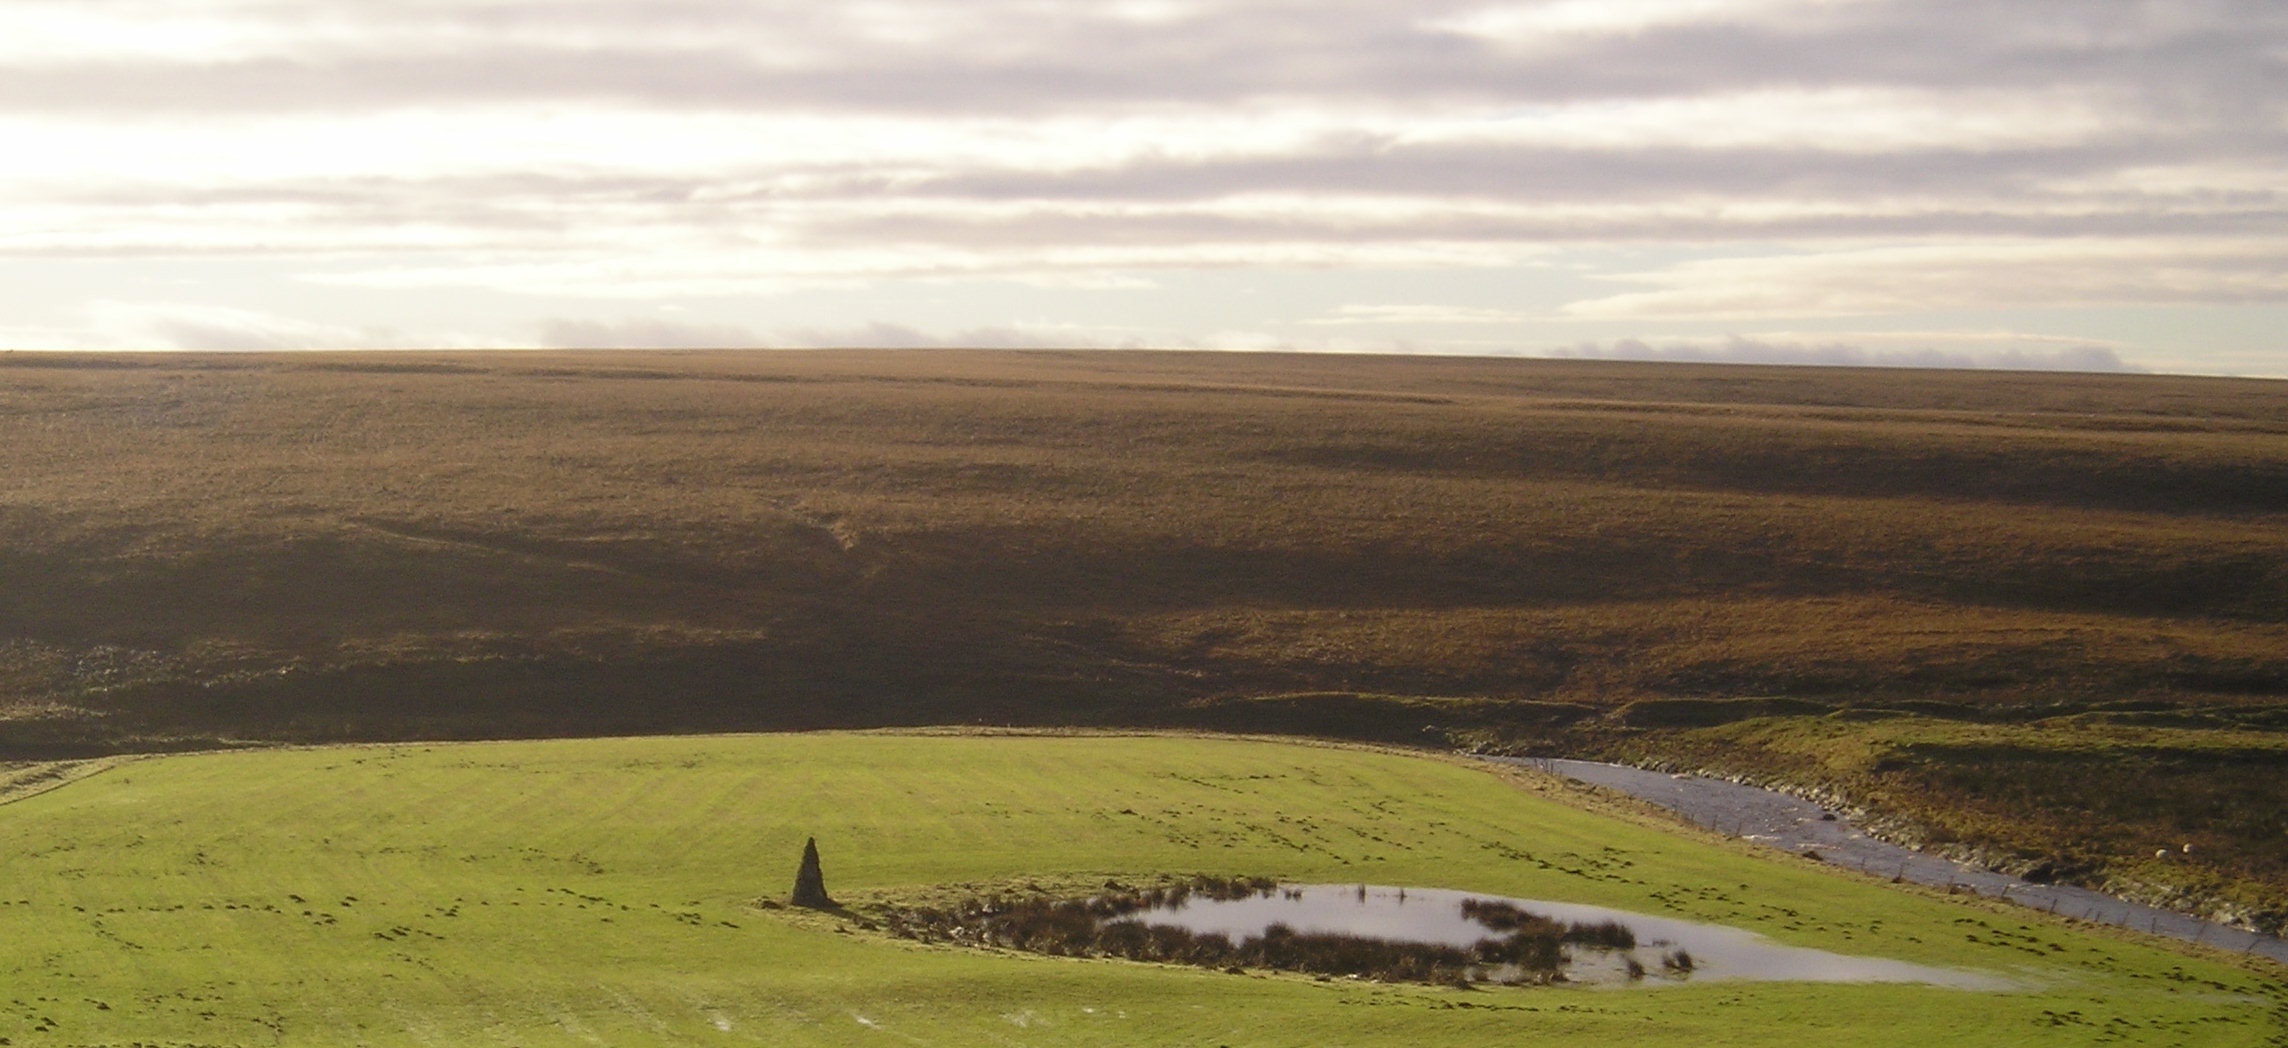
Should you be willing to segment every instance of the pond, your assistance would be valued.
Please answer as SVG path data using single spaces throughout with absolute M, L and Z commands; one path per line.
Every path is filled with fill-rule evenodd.
M 1908 982 L 1971 990 L 2006 990 L 2016 985 L 1993 974 L 1925 966 L 1891 959 L 1853 956 L 1779 944 L 1747 930 L 1580 904 L 1509 898 L 1451 890 L 1350 885 L 1285 885 L 1232 899 L 1193 894 L 1117 918 L 1239 940 L 1261 938 L 1278 925 L 1302 935 L 1339 935 L 1467 948 L 1503 933 L 1485 915 L 1522 911 L 1574 927 L 1619 924 L 1634 934 L 1635 948 L 1617 949 L 1576 942 L 1566 945 L 1565 982 L 1596 985 L 1656 984 L 1676 981 L 1743 980 L 1838 982 Z

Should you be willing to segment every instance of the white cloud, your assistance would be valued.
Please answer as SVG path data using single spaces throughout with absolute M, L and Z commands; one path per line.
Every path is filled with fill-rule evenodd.
M 1870 345 L 1877 349 L 1907 347 L 1945 346 L 1969 352 L 2014 351 L 2041 353 L 2059 349 L 2092 347 L 2116 351 L 2128 348 L 2124 343 L 2089 337 L 2007 329 L 1845 330 L 1813 331 L 1780 330 L 1753 331 L 1716 341 L 1727 343 L 1738 341 L 1772 344 L 1833 344 Z
M 1511 324 L 1534 319 L 1528 315 L 1508 310 L 1465 307 L 1431 304 L 1342 305 L 1331 315 L 1313 318 L 1304 322 L 1317 325 L 1440 325 Z
M 998 349 L 1158 349 L 1271 352 L 1401 353 L 1439 350 L 1401 338 L 1300 337 L 1257 328 L 1231 327 L 1192 333 L 1145 331 L 1117 326 L 1049 323 L 938 326 L 881 321 L 838 326 L 789 326 L 761 327 L 643 318 L 608 320 L 557 318 L 540 324 L 538 344 L 547 348 L 592 349 L 626 348 L 649 349 L 763 348 L 778 349 L 866 348 L 919 349 L 977 348 Z
M 539 327 L 539 344 L 546 348 L 581 349 L 626 348 L 631 349 L 695 349 L 768 347 L 773 344 L 753 331 L 741 325 L 652 319 L 608 321 L 561 318 L 544 321 Z
M 168 58 L 196 55 L 211 60 L 240 59 L 273 52 L 293 35 L 279 26 L 232 16 L 226 9 L 187 10 L 178 5 L 135 3 L 35 3 L 18 1 L 0 5 L 0 55 L 49 64 L 93 57 Z
M 1918 150 L 2021 150 L 2069 145 L 2137 130 L 2135 120 L 2101 90 L 2010 91 L 1848 87 L 1813 89 L 1790 87 L 1676 97 L 1597 100 L 1536 107 L 1483 119 L 1431 121 L 1401 136 L 1401 142 L 1471 141 L 1619 151 L 1661 147 L 1701 149 L 1786 149 L 1803 151 L 1808 164 L 1824 153 L 1885 153 Z
M 1518 254 L 1500 245 L 1428 243 L 1254 242 L 1178 242 L 1126 245 L 1010 245 L 997 250 L 944 244 L 884 244 L 868 247 L 786 246 L 726 252 L 697 248 L 655 255 L 583 252 L 571 257 L 442 265 L 353 269 L 311 274 L 303 279 L 315 284 L 394 290 L 475 286 L 518 295 L 634 299 L 775 295 L 825 288 L 860 288 L 878 280 L 939 281 L 992 278 L 1047 288 L 1145 290 L 1155 286 L 1134 270 L 1261 268 L 1452 267 L 1505 265 Z
M 1066 328 L 1035 329 L 1017 325 L 992 325 L 935 333 L 903 324 L 876 322 L 848 327 L 792 329 L 779 336 L 778 344 L 808 348 L 988 348 L 1011 349 L 1073 348 L 1114 348 L 1133 344 L 1116 338 L 1108 339 L 1100 333 Z
M 961 280 L 1026 284 L 1028 313 L 1116 331 L 1155 310 L 1105 301 L 1176 294 L 1178 271 L 1320 273 L 1318 290 L 1153 330 L 1170 344 L 1460 345 L 1458 327 L 1544 323 L 1609 339 L 1613 324 L 2153 305 L 2188 311 L 2288 301 L 2288 98 L 2251 88 L 2281 76 L 2288 10 L 2275 0 L 2130 5 L 1899 0 L 1116 0 L 659 0 L 84 0 L 0 0 L 0 267 L 111 266 L 121 279 L 162 264 L 260 267 L 276 298 L 227 297 L 184 307 L 257 310 L 86 328 L 84 342 L 359 344 L 398 337 L 368 322 L 387 302 L 452 300 L 466 315 L 407 320 L 448 331 L 526 331 L 581 302 L 759 301 L 721 332 L 605 331 L 631 340 L 788 334 L 769 320 L 794 291 L 877 295 L 817 330 L 851 332 L 873 317 L 940 317 L 924 338 L 996 327 L 910 306 Z M 1537 274 L 1519 312 L 1448 307 L 1438 289 L 1361 290 L 1343 273 L 1510 269 L 1558 259 L 1582 279 Z M 0 285 L 0 305 L 69 341 L 68 305 Z M 1333 326 L 1391 339 L 1286 343 L 1292 332 Z M 326 303 L 363 302 L 360 320 L 303 303 L 314 287 Z M 1620 265 L 1629 256 L 1704 260 Z
M 2126 363 L 2114 349 L 2098 345 L 2070 345 L 2043 349 L 1930 345 L 1907 347 L 1871 348 L 1843 341 L 1803 342 L 1734 337 L 1721 340 L 1620 340 L 1609 343 L 1585 343 L 1549 351 L 1546 355 L 1566 358 L 1814 366 L 1883 367 L 2093 372 L 2118 372 L 2143 370 Z
M 2272 302 L 2288 300 L 2288 241 L 2053 240 L 1920 244 L 1694 260 L 1658 270 L 1612 276 L 1613 281 L 1654 285 L 1656 289 L 1575 301 L 1562 308 L 1568 316 L 1599 319 L 1684 318 L 1721 320 L 1860 315 L 1971 308 L 2022 308 L 2203 302 Z
M 786 327 L 766 331 L 739 325 L 642 318 L 612 321 L 555 318 L 540 325 L 540 345 L 550 348 L 584 349 L 835 348 L 1138 348 L 1147 345 L 1133 334 L 1067 325 L 992 325 L 933 332 L 917 326 L 878 321 L 839 327 Z
M 497 341 L 441 331 L 406 332 L 397 329 L 325 322 L 255 310 L 187 302 L 105 300 L 91 303 L 86 310 L 94 337 L 44 348 L 77 348 L 224 351 L 269 351 L 374 348 L 503 348 Z
M 1850 0 L 1544 0 L 1534 3 L 1514 3 L 1483 7 L 1427 22 L 1430 27 L 1509 45 L 1547 45 L 1585 36 L 1630 35 L 1661 27 L 1777 21 L 1787 16 L 1806 17 L 1823 8 L 1838 6 Z

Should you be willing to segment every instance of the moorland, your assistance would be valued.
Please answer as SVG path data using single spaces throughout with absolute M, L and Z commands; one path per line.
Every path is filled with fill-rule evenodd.
M 2288 384 L 2221 379 L 1287 355 L 842 352 L 0 356 L 0 759 L 42 776 L 60 759 L 271 744 L 556 737 L 932 725 L 1208 729 L 1671 763 L 1833 791 L 1902 835 L 2009 866 L 2270 927 L 2288 913 L 2288 533 Z

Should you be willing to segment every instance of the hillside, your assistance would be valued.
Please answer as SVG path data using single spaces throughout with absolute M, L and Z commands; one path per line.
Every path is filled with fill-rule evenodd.
M 2274 747 L 2288 716 L 2288 383 L 2215 379 L 1232 354 L 925 352 L 0 356 L 0 760 L 278 741 L 540 736 L 947 723 L 1193 726 L 1678 759 L 1915 798 L 1980 788 L 1922 759 L 1905 732 L 1824 757 L 1767 733 L 1704 734 L 1745 717 L 1915 716 L 1955 723 L 2169 724 L 2259 740 L 2160 746 L 2161 769 L 2196 775 L 2220 751 L 2259 792 L 2288 786 Z M 2202 807 L 2235 877 L 2288 901 L 2288 859 L 2277 815 Z M 2167 811 L 2105 851 L 2119 857 L 2189 831 L 2193 812 Z M 2040 840 L 2053 803 L 2018 790 L 2015 812 Z M 2102 766 L 2122 751 L 2109 743 L 2067 748 Z M 2025 850 L 1965 823 L 1970 842 Z
M 2288 388 L 2228 380 L 1277 356 L 855 353 L 0 357 L 0 630 L 15 744 L 208 736 L 342 738 L 940 721 L 1107 722 L 1213 697 L 1332 691 L 1616 704 L 1645 696 L 1777 695 L 1999 702 L 2149 698 L 2231 704 L 2288 699 Z

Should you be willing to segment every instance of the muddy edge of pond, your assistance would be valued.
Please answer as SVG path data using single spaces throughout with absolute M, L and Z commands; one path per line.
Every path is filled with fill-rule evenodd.
M 1136 888 L 1115 882 L 1065 895 L 1034 890 L 988 891 L 930 904 L 871 906 L 861 926 L 927 944 L 1010 949 L 1053 956 L 1108 957 L 1242 972 L 1283 971 L 1318 977 L 1450 985 L 1649 987 L 1692 981 L 1914 982 L 1967 990 L 2009 990 L 2019 984 L 1992 972 L 1933 967 L 1880 957 L 1847 955 L 1774 942 L 1748 929 L 1578 903 L 1505 897 L 1451 889 L 1350 884 L 1293 884 L 1257 877 L 1201 876 L 1169 885 Z
M 948 906 L 889 907 L 880 914 L 882 927 L 891 935 L 921 942 L 1010 949 L 1055 956 L 1110 957 L 1226 970 L 1269 969 L 1321 976 L 1466 986 L 1490 981 L 1543 985 L 1563 980 L 1564 946 L 1584 929 L 1538 919 L 1505 935 L 1487 927 L 1459 943 L 1297 928 L 1277 923 L 1242 934 L 1186 928 L 1174 915 L 1192 902 L 1227 903 L 1276 897 L 1281 885 L 1267 878 L 1197 876 L 1169 887 L 1135 888 L 1112 883 L 1083 897 L 995 893 L 969 897 Z
M 1882 878 L 1975 893 L 2072 918 L 2123 927 L 2288 964 L 2288 940 L 2075 886 L 2033 883 L 2011 875 L 1922 852 L 1875 838 L 1835 808 L 1789 793 L 1703 775 L 1673 773 L 1591 761 L 1472 754 L 1479 759 L 1531 769 L 1618 792 L 1662 807 L 1705 829 Z
M 1995 973 L 1920 965 L 1884 957 L 1852 955 L 1781 943 L 1746 928 L 1589 904 L 1503 896 L 1453 889 L 1356 884 L 1282 884 L 1278 891 L 1228 899 L 1189 899 L 1151 908 L 1137 917 L 1147 922 L 1173 924 L 1199 934 L 1220 934 L 1236 941 L 1283 927 L 1299 933 L 1326 933 L 1467 947 L 1489 937 L 1536 926 L 1563 934 L 1564 956 L 1552 954 L 1550 967 L 1568 984 L 1615 986 L 1672 984 L 1684 980 L 1855 982 L 1914 982 L 1971 990 L 2008 990 L 2019 984 Z

